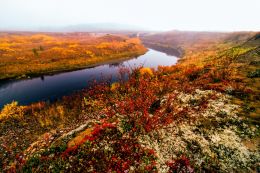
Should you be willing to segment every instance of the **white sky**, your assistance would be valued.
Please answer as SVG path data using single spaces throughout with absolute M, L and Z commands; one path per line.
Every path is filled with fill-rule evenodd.
M 114 23 L 127 24 L 155 30 L 170 30 L 174 29 L 185 30 L 198 30 L 221 31 L 253 30 L 260 31 L 260 0 L 0 0 L 0 28 L 5 29 L 38 27 L 51 26 L 51 27 L 93 23 Z

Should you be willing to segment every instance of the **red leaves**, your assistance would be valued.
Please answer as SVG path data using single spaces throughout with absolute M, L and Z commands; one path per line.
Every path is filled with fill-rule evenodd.
M 81 141 L 74 146 L 68 148 L 64 151 L 62 155 L 63 155 L 63 157 L 68 155 L 70 153 L 76 150 L 79 146 L 83 144 L 87 141 L 93 141 L 98 138 L 102 131 L 108 128 L 116 128 L 116 125 L 109 123 L 106 122 L 100 125 L 96 124 L 90 135 L 86 135 Z
M 184 93 L 193 93 L 197 89 L 211 89 L 220 90 L 225 93 L 227 85 L 233 87 L 231 89 L 247 91 L 232 81 L 228 74 L 230 74 L 228 70 L 218 71 L 210 66 L 203 67 L 189 66 L 175 66 L 171 67 L 160 67 L 158 71 L 153 71 L 153 76 L 141 75 L 137 69 L 133 71 L 128 81 L 121 80 L 115 92 L 111 92 L 110 85 L 96 85 L 85 95 L 89 96 L 89 100 L 93 99 L 98 102 L 94 104 L 100 106 L 105 114 L 102 125 L 96 125 L 91 134 L 87 136 L 82 140 L 82 145 L 86 140 L 91 141 L 95 144 L 103 138 L 103 133 L 105 129 L 115 128 L 116 126 L 106 121 L 120 122 L 120 119 L 125 121 L 123 127 L 123 135 L 120 137 L 115 138 L 116 150 L 118 153 L 112 155 L 109 161 L 106 161 L 108 170 L 114 170 L 118 172 L 129 169 L 129 166 L 134 163 L 132 159 L 141 161 L 141 157 L 155 157 L 154 151 L 145 150 L 136 144 L 136 137 L 141 133 L 146 133 L 152 130 L 166 126 L 174 121 L 178 121 L 187 117 L 188 111 L 194 110 L 194 111 L 207 109 L 209 99 L 217 99 L 214 94 L 206 98 L 201 98 L 195 105 L 199 108 L 179 109 L 178 102 L 174 101 L 180 91 Z M 189 160 L 185 156 L 168 163 L 171 172 L 195 172 L 190 164 Z M 154 170 L 155 162 L 150 162 L 150 164 L 146 165 L 145 169 L 150 172 Z M 128 136 L 134 141 L 126 141 L 122 136 Z M 76 151 L 77 148 L 66 149 L 66 152 Z M 120 75 L 122 76 L 129 71 L 122 70 Z M 153 107 L 152 112 L 150 107 Z
M 167 164 L 170 168 L 169 173 L 175 172 L 178 173 L 194 173 L 194 169 L 190 164 L 190 162 L 188 158 L 184 156 L 181 156 L 181 157 L 173 161 L 168 162 Z
M 107 122 L 105 122 L 100 125 L 96 125 L 91 133 L 93 138 L 96 138 L 90 144 L 82 143 L 81 146 L 75 146 L 67 149 L 63 154 L 63 158 L 65 160 L 69 160 L 71 157 L 64 157 L 65 156 L 75 156 L 84 158 L 83 162 L 93 167 L 93 171 L 102 172 L 117 172 L 119 173 L 127 171 L 132 167 L 135 169 L 139 169 L 139 166 L 143 166 L 147 170 L 154 171 L 156 163 L 155 160 L 155 152 L 152 150 L 143 148 L 138 142 L 136 138 L 127 138 L 122 135 L 115 127 L 115 125 Z M 76 159 L 74 164 L 79 163 Z M 85 138 L 89 139 L 90 135 Z M 82 165 L 76 165 L 79 166 L 84 166 Z

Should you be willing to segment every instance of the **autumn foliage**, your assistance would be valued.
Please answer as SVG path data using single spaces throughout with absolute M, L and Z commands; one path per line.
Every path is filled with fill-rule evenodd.
M 117 82 L 106 80 L 99 84 L 95 83 L 89 88 L 51 104 L 42 102 L 27 106 L 19 107 L 16 102 L 5 106 L 0 115 L 7 114 L 0 121 L 0 130 L 4 140 L 3 144 L 4 148 L 0 153 L 3 160 L 2 164 L 3 170 L 20 171 L 26 172 L 30 171 L 41 172 L 48 171 L 81 172 L 85 171 L 94 172 L 181 172 L 189 173 L 196 172 L 214 172 L 238 169 L 251 170 L 259 160 L 257 153 L 258 149 L 252 150 L 247 149 L 242 140 L 259 136 L 258 122 L 247 119 L 248 114 L 258 112 L 259 105 L 255 99 L 260 91 L 251 86 L 252 80 L 239 72 L 238 65 L 237 59 L 242 55 L 258 49 L 254 48 L 237 47 L 233 48 L 226 44 L 223 49 L 199 50 L 196 54 L 187 53 L 181 62 L 173 66 L 160 67 L 156 70 L 146 67 L 141 67 L 134 69 L 128 69 L 122 68 L 118 73 L 118 78 Z M 10 138 L 3 134 L 8 134 L 10 128 L 24 138 Z M 101 41 L 107 40 L 122 39 L 118 37 L 104 36 Z M 100 43 L 98 47 L 102 49 L 109 44 Z M 22 143 L 24 148 L 17 148 L 16 143 Z M 30 135 L 26 135 L 26 129 L 30 129 Z M 252 102 L 256 102 L 256 106 L 252 106 Z M 17 122 L 17 117 L 23 118 Z M 174 157 L 168 157 L 170 152 Z M 120 46 L 114 50 L 120 50 Z M 7 144 L 11 144 L 9 148 Z
M 65 33 L 67 34 L 57 33 L 0 33 L 0 79 L 5 79 L 9 78 L 33 76 L 42 74 L 59 72 L 82 68 L 95 65 L 99 63 L 104 63 L 105 61 L 109 61 L 132 57 L 142 54 L 146 52 L 146 48 L 143 46 L 138 38 L 130 38 L 125 36 L 115 35 L 80 33 Z

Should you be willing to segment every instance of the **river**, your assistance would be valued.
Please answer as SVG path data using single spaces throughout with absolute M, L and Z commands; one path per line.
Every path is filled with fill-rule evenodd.
M 72 94 L 73 92 L 81 90 L 89 86 L 90 82 L 94 80 L 100 81 L 103 77 L 107 78 L 111 77 L 115 82 L 120 68 L 124 67 L 128 67 L 133 68 L 141 65 L 145 67 L 157 68 L 159 65 L 164 66 L 173 65 L 177 63 L 178 58 L 152 49 L 149 49 L 145 54 L 138 57 L 132 59 L 110 64 L 100 65 L 92 68 L 88 68 L 74 71 L 61 73 L 53 75 L 47 75 L 33 78 L 29 79 L 13 80 L 2 82 L 0 84 L 0 109 L 6 104 L 11 102 L 15 100 L 21 105 L 27 105 L 34 102 L 41 101 L 53 101 L 62 97 L 63 96 Z

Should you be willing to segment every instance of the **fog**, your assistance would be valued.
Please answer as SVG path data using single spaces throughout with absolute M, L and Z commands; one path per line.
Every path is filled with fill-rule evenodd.
M 260 31 L 260 0 L 182 0 L 96 0 L 0 0 L 0 30 L 33 30 L 44 27 L 63 27 L 81 24 L 111 23 L 122 24 L 136 28 L 151 30 L 171 30 L 176 29 L 180 30 L 211 31 L 232 31 L 249 30 Z

